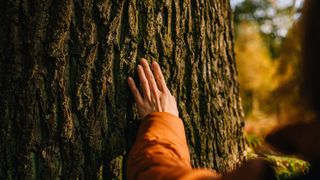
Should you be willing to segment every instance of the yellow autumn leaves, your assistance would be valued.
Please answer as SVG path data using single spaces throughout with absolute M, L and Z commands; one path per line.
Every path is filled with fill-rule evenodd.
M 259 31 L 259 27 L 256 23 L 243 21 L 239 24 L 238 29 L 235 48 L 237 64 L 239 74 L 240 90 L 244 108 L 246 115 L 246 130 L 252 133 L 259 134 L 263 134 L 267 133 L 273 128 L 280 123 L 287 123 L 282 119 L 288 119 L 290 112 L 297 102 L 298 101 L 297 92 L 297 82 L 298 64 L 300 56 L 300 50 L 299 35 L 297 23 L 290 29 L 282 44 L 279 57 L 273 59 L 263 37 Z

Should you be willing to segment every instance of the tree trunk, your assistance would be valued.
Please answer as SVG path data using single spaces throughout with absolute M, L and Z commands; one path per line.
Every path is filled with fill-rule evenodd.
M 0 118 L 0 179 L 78 179 L 125 179 L 126 159 L 134 140 L 138 125 L 134 102 L 127 85 L 126 79 L 130 74 L 137 78 L 135 69 L 140 57 L 159 61 L 170 89 L 177 99 L 180 115 L 185 124 L 193 165 L 197 167 L 210 167 L 222 172 L 229 171 L 239 165 L 244 159 L 243 118 L 239 94 L 233 47 L 232 16 L 229 1 L 191 0 L 182 1 L 172 0 L 148 0 L 144 1 L 132 0 L 111 1 L 107 0 L 48 0 L 0 0 Z

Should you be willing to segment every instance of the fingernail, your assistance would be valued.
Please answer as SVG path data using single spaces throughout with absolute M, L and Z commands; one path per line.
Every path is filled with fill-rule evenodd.
M 141 58 L 141 61 L 139 62 L 144 62 L 148 63 L 148 62 L 145 58 Z
M 153 65 L 157 65 L 158 63 L 155 61 L 152 62 Z

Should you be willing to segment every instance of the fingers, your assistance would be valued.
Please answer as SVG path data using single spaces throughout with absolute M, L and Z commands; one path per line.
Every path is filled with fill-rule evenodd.
M 158 63 L 154 61 L 153 60 L 152 67 L 154 72 L 155 78 L 157 82 L 158 87 L 160 91 L 165 92 L 169 89 L 167 88 L 165 80 L 160 67 Z
M 177 104 L 174 98 L 171 94 L 166 85 L 165 80 L 161 71 L 159 64 L 154 61 L 152 65 L 153 73 L 148 63 L 145 59 L 141 59 L 140 64 L 137 68 L 137 71 L 140 82 L 142 88 L 143 96 L 142 96 L 134 81 L 130 76 L 128 79 L 128 84 L 137 104 L 137 108 L 139 116 L 143 119 L 147 114 L 154 112 L 167 112 L 179 117 L 178 107 L 177 109 Z
M 128 81 L 129 87 L 134 97 L 136 103 L 138 104 L 142 104 L 143 102 L 142 96 L 141 95 L 137 87 L 136 86 L 135 82 L 134 81 L 130 76 L 128 79 Z
M 150 91 L 149 84 L 144 71 L 141 65 L 138 65 L 137 70 L 140 82 L 142 86 L 142 89 L 144 98 L 150 99 L 151 97 Z
M 144 71 L 146 75 L 146 77 L 148 80 L 149 85 L 151 92 L 155 95 L 157 95 L 158 91 L 158 88 L 154 78 L 153 74 L 147 61 L 147 60 L 142 58 L 140 62 L 140 63 L 143 67 Z

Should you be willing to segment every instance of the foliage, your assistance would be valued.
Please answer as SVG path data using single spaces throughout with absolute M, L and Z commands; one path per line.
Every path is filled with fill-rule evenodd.
M 261 136 L 257 136 L 256 134 L 249 133 L 245 133 L 247 134 L 245 135 L 247 144 L 250 148 L 255 149 L 261 146 L 262 145 L 264 140 L 263 139 Z
M 241 22 L 245 21 L 257 23 L 259 26 L 259 30 L 271 55 L 273 59 L 279 57 L 281 48 L 282 42 L 286 35 L 288 30 L 291 26 L 293 21 L 297 19 L 301 15 L 299 10 L 302 4 L 302 0 L 290 0 L 286 1 L 276 0 L 244 0 L 242 3 L 238 4 L 234 7 L 234 16 L 236 27 L 236 34 L 238 35 L 239 26 L 238 26 Z
M 241 96 L 243 99 L 243 104 L 247 120 L 261 121 L 257 124 L 253 124 L 260 129 L 272 129 L 276 125 L 275 121 L 283 123 L 287 123 L 287 119 L 296 119 L 297 115 L 302 111 L 299 107 L 299 92 L 298 85 L 300 53 L 301 50 L 299 38 L 299 22 L 294 21 L 294 16 L 298 14 L 292 9 L 298 10 L 300 6 L 296 5 L 298 1 L 288 1 L 286 6 L 277 5 L 277 0 L 273 1 L 263 1 L 245 0 L 234 7 L 237 34 L 235 44 L 236 57 L 239 76 Z M 265 38 L 265 34 L 263 31 L 264 26 L 269 20 L 278 16 L 285 17 L 284 19 L 291 19 L 291 23 L 284 21 L 285 26 L 277 26 L 288 32 L 285 37 L 278 36 L 281 40 L 277 51 L 279 52 L 276 58 L 272 53 L 269 45 Z M 247 122 L 246 129 L 253 129 L 250 123 Z M 277 13 L 272 14 L 267 12 L 272 10 Z M 276 33 L 277 28 L 273 28 L 272 33 Z M 289 28 L 287 25 L 293 23 L 293 26 Z M 260 133 L 267 133 L 269 130 L 265 130 Z
M 304 174 L 308 172 L 310 167 L 310 164 L 305 161 L 302 160 L 295 157 L 291 157 L 278 155 L 274 155 L 272 151 L 266 147 L 263 137 L 252 134 L 246 133 L 246 139 L 248 146 L 247 155 L 249 159 L 253 159 L 258 157 L 263 158 L 269 162 L 274 169 L 276 173 L 276 178 L 280 180 L 293 178 L 294 177 Z M 257 151 L 261 151 L 261 149 L 264 149 L 264 153 L 259 152 Z
M 273 61 L 262 38 L 260 33 L 257 31 L 258 25 L 253 22 L 242 22 L 239 26 L 239 34 L 236 40 L 236 46 L 235 50 L 236 54 L 236 58 L 239 75 L 240 88 L 241 96 L 244 99 L 243 104 L 245 113 L 247 119 L 260 119 L 268 117 L 263 117 L 265 113 L 270 109 L 272 109 L 271 104 L 267 102 L 272 92 L 277 88 L 278 84 L 277 80 L 274 78 L 276 73 L 277 67 L 277 61 Z
M 288 179 L 307 173 L 309 170 L 310 166 L 307 162 L 297 158 L 292 157 L 280 156 L 270 155 L 266 155 L 266 159 L 271 163 L 276 172 L 276 175 L 277 179 L 281 180 Z
M 266 134 L 276 126 L 282 124 L 286 124 L 294 122 L 303 110 L 300 106 L 299 95 L 299 65 L 301 53 L 299 21 L 295 21 L 299 15 L 299 9 L 302 1 L 296 0 L 287 1 L 287 6 L 279 6 L 276 0 L 267 0 L 263 1 L 253 0 L 245 0 L 241 3 L 236 5 L 234 9 L 235 16 L 236 34 L 235 48 L 237 64 L 239 74 L 240 90 L 244 108 L 246 115 L 246 121 L 245 134 L 248 147 L 247 152 L 247 157 L 251 158 L 262 157 L 269 161 L 275 169 L 277 174 L 277 179 L 288 179 L 307 172 L 310 164 L 297 158 L 280 155 L 274 152 L 265 145 L 263 137 Z

